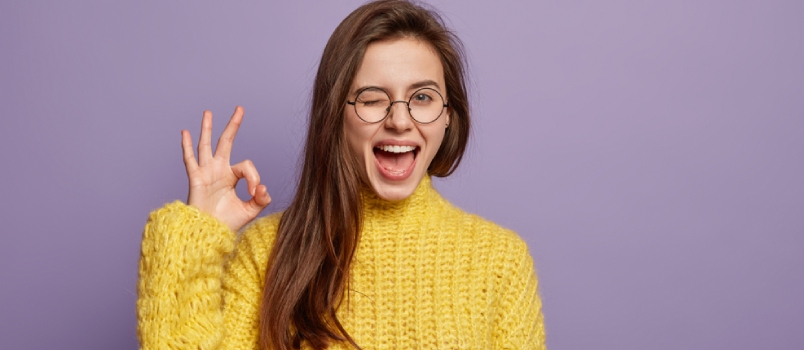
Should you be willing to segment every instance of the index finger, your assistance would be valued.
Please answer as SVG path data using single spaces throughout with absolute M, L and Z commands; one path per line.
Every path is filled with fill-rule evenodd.
M 227 124 L 220 137 L 217 145 L 215 155 L 216 157 L 221 156 L 227 159 L 229 158 L 231 151 L 233 142 L 242 120 L 244 112 L 243 108 L 241 106 L 237 106 L 230 120 Z

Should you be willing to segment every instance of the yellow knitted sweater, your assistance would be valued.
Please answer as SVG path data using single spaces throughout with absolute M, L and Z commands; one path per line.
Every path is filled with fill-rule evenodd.
M 349 298 L 338 311 L 338 316 L 347 331 L 363 349 L 545 349 L 545 335 L 536 278 L 526 244 L 515 234 L 477 216 L 464 213 L 447 202 L 434 190 L 427 176 L 410 197 L 400 202 L 389 202 L 365 193 L 363 230 L 352 267 Z M 259 330 L 258 314 L 267 262 L 281 213 L 257 219 L 238 236 L 219 220 L 177 201 L 151 213 L 144 229 L 139 274 L 137 310 L 139 338 L 143 349 L 255 349 Z M 350 349 L 346 344 L 335 343 L 331 349 Z

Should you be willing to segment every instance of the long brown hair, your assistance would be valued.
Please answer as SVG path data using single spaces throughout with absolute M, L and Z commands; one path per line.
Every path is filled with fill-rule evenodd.
M 440 56 L 444 69 L 450 120 L 442 145 L 428 168 L 428 174 L 441 177 L 450 175 L 461 162 L 469 134 L 469 112 L 464 75 L 465 62 L 462 45 L 436 12 L 418 4 L 399 0 L 369 2 L 355 10 L 335 29 L 324 50 L 314 84 L 308 133 L 304 150 L 304 161 L 298 186 L 294 199 L 281 218 L 274 246 L 268 262 L 260 316 L 260 348 L 282 350 L 298 348 L 303 341 L 315 349 L 324 349 L 333 341 L 346 341 L 359 348 L 337 318 L 336 311 L 348 286 L 350 266 L 358 243 L 362 217 L 361 186 L 366 186 L 365 176 L 344 138 L 343 126 L 344 108 L 352 81 L 362 61 L 367 46 L 373 42 L 405 37 L 414 38 L 430 44 Z

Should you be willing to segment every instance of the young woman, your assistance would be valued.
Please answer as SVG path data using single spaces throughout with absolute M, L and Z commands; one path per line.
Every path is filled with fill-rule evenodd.
M 144 230 L 137 303 L 138 335 L 144 349 L 319 349 L 376 348 L 403 349 L 544 349 L 544 331 L 537 282 L 526 244 L 514 233 L 452 206 L 431 187 L 430 176 L 448 176 L 458 167 L 467 142 L 470 122 L 460 43 L 433 11 L 405 1 L 377 1 L 358 8 L 335 29 L 324 51 L 315 81 L 303 167 L 294 200 L 284 212 L 260 218 L 237 235 L 271 200 L 254 167 L 248 160 L 231 166 L 228 157 L 244 111 L 238 106 L 220 138 L 214 156 L 211 151 L 211 113 L 204 112 L 196 162 L 189 131 L 182 131 L 182 145 L 190 186 L 188 203 L 174 202 L 152 213 Z M 252 198 L 242 202 L 234 192 L 235 184 L 244 177 Z

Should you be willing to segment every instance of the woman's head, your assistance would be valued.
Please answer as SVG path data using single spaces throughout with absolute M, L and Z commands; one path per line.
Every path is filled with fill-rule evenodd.
M 333 340 L 353 342 L 337 318 L 336 310 L 348 285 L 350 267 L 359 239 L 362 216 L 360 188 L 367 185 L 384 198 L 394 200 L 408 198 L 426 172 L 435 176 L 448 176 L 458 166 L 466 146 L 469 130 L 469 115 L 461 45 L 435 12 L 407 1 L 373 1 L 354 11 L 336 28 L 324 50 L 314 85 L 310 121 L 300 179 L 294 200 L 282 215 L 267 268 L 261 312 L 260 347 L 283 350 L 297 347 L 302 340 L 314 349 L 323 349 Z M 387 116 L 370 115 L 364 108 L 370 100 L 357 96 L 368 89 L 385 94 L 393 102 Z M 402 155 L 393 155 L 394 149 L 374 150 L 389 145 L 411 146 L 415 151 Z M 443 95 L 442 113 L 434 116 L 429 111 L 435 111 Z M 403 105 L 410 102 L 410 115 Z
M 452 173 L 461 161 L 469 135 L 469 112 L 464 75 L 464 60 L 462 47 L 458 39 L 446 27 L 436 12 L 407 1 L 380 1 L 367 4 L 351 13 L 334 31 L 323 53 L 315 83 L 310 126 L 307 146 L 349 163 L 351 172 L 373 188 L 381 197 L 392 200 L 402 199 L 410 195 L 426 172 L 436 176 L 446 176 Z M 416 122 L 400 103 L 394 103 L 383 121 L 371 124 L 358 117 L 356 103 L 357 93 L 369 87 L 377 88 L 385 92 L 391 101 L 409 101 L 412 93 L 421 87 L 429 87 L 436 91 L 448 106 L 436 121 L 426 124 Z M 416 148 L 408 154 L 398 155 L 382 151 L 382 145 L 410 145 Z M 424 81 L 438 84 L 423 85 Z M 327 139 L 326 144 L 321 144 L 322 139 Z

